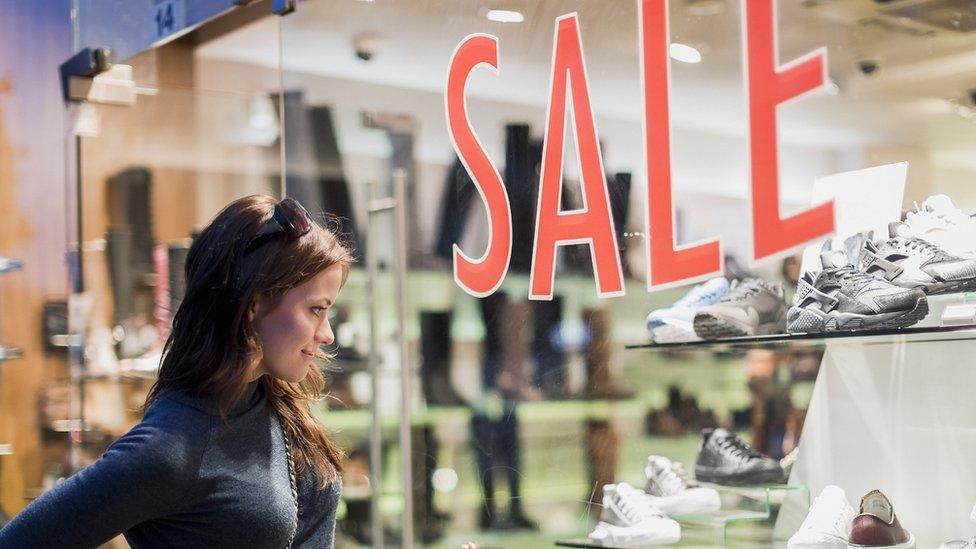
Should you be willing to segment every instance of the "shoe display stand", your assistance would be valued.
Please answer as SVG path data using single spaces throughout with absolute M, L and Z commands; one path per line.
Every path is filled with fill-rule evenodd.
M 829 484 L 838 485 L 852 498 L 879 488 L 890 498 L 901 524 L 915 536 L 917 547 L 936 547 L 948 539 L 969 539 L 974 534 L 969 514 L 976 497 L 976 473 L 972 466 L 976 448 L 976 403 L 971 392 L 976 383 L 976 372 L 970 360 L 976 350 L 976 335 L 970 329 L 968 338 L 886 341 L 871 345 L 854 344 L 844 341 L 832 341 L 827 344 L 803 430 L 798 458 L 792 469 L 791 482 L 807 484 L 815 494 Z M 780 520 L 805 515 L 806 508 L 784 508 Z
M 976 498 L 976 475 L 972 468 L 972 456 L 976 454 L 976 401 L 972 397 L 972 387 L 976 386 L 976 372 L 969 359 L 976 351 L 976 325 L 950 326 L 942 318 L 944 311 L 970 305 L 973 293 L 932 297 L 933 311 L 920 326 L 900 329 L 820 334 L 788 334 L 669 344 L 629 346 L 646 350 L 682 349 L 705 352 L 743 352 L 750 349 L 791 350 L 822 349 L 824 353 L 805 419 L 798 456 L 789 483 L 806 486 L 811 494 L 818 494 L 826 485 L 838 485 L 850 496 L 880 489 L 891 499 L 902 525 L 914 534 L 918 547 L 936 547 L 947 539 L 970 539 L 974 531 L 968 515 Z M 784 540 L 794 533 L 808 512 L 808 501 L 784 500 L 777 511 L 773 540 Z
M 771 349 L 783 348 L 787 349 L 822 348 L 830 341 L 841 341 L 852 344 L 857 343 L 872 345 L 899 343 L 976 339 L 976 326 L 969 319 L 976 319 L 976 292 L 929 296 L 929 315 L 913 327 L 819 333 L 789 333 L 769 335 L 721 338 L 716 340 L 628 345 L 626 349 L 648 349 L 697 350 L 719 352 L 758 348 Z
M 718 340 L 685 342 L 675 343 L 628 345 L 626 349 L 675 350 L 698 350 L 710 352 L 724 352 L 745 351 L 751 349 L 787 350 L 822 349 L 830 342 L 837 341 L 846 344 L 860 344 L 871 346 L 907 343 L 937 342 L 976 339 L 976 325 L 960 325 L 958 326 L 924 326 L 918 327 L 821 333 L 805 333 L 723 338 Z
M 810 492 L 807 486 L 800 484 L 731 487 L 705 483 L 701 485 L 718 491 L 722 500 L 722 509 L 716 512 L 696 515 L 686 515 L 674 518 L 683 526 L 693 526 L 710 527 L 720 531 L 724 545 L 728 543 L 734 534 L 734 530 L 729 531 L 738 524 L 749 522 L 766 522 L 775 518 L 778 510 L 785 505 L 800 505 L 806 508 L 810 503 Z M 778 536 L 779 528 L 773 538 L 785 540 L 789 536 Z M 800 526 L 800 521 L 794 525 L 793 531 Z
M 726 546 L 741 541 L 738 532 L 743 526 L 752 523 L 775 523 L 770 540 L 767 532 L 766 541 L 783 542 L 800 526 L 803 516 L 797 521 L 777 519 L 779 510 L 784 507 L 807 509 L 810 503 L 810 492 L 807 486 L 800 484 L 747 486 L 731 487 L 703 482 L 702 486 L 718 490 L 722 501 L 722 509 L 714 512 L 673 517 L 687 534 L 676 546 L 712 546 L 719 545 Z M 605 549 L 612 546 L 594 544 L 585 537 L 555 541 L 555 545 L 563 547 L 601 547 Z

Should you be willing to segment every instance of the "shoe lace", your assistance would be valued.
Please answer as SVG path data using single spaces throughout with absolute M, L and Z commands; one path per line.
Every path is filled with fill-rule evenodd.
M 616 500 L 618 509 L 631 524 L 636 524 L 648 519 L 657 517 L 659 514 L 654 507 L 651 507 L 643 494 L 635 491 L 618 492 Z
M 842 280 L 849 281 L 859 288 L 875 280 L 873 275 L 863 272 L 851 265 L 849 265 L 837 270 L 836 275 Z
M 735 302 L 742 301 L 752 296 L 757 294 L 764 289 L 767 289 L 763 282 L 757 279 L 747 279 L 738 283 L 730 290 L 725 299 L 730 302 Z
M 659 481 L 666 495 L 673 495 L 683 491 L 688 487 L 684 480 L 673 467 L 664 467 L 660 470 Z
M 763 455 L 735 436 L 730 436 L 719 441 L 719 448 L 733 456 L 738 457 L 743 457 L 747 459 L 760 459 L 764 457 Z
M 922 253 L 937 253 L 942 250 L 937 246 L 925 240 L 917 238 L 907 238 L 905 239 L 901 239 L 902 247 L 910 251 L 916 251 Z

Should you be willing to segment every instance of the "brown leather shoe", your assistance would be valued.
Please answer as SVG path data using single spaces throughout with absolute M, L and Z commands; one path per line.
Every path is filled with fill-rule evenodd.
M 854 518 L 848 547 L 858 548 L 915 549 L 915 537 L 901 526 L 894 512 L 892 504 L 880 490 L 874 490 L 863 497 L 860 506 L 860 514 Z

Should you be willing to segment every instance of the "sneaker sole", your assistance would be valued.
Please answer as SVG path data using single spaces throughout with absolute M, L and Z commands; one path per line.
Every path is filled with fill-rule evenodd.
M 648 493 L 649 501 L 668 516 L 673 518 L 677 517 L 715 512 L 721 508 L 721 498 L 716 490 L 708 488 L 689 488 L 688 491 L 676 496 L 654 496 Z M 690 490 L 698 490 L 698 492 L 690 492 Z
M 651 338 L 654 343 L 675 343 L 699 341 L 702 339 L 693 331 L 691 323 L 682 323 L 679 325 L 676 323 L 664 323 L 651 329 Z
M 787 549 L 848 549 L 848 544 L 847 539 L 827 534 L 824 534 L 822 539 L 816 540 L 809 540 L 795 541 L 791 538 L 787 544 Z
M 913 308 L 909 310 L 870 315 L 851 313 L 842 313 L 835 311 L 825 313 L 811 309 L 792 307 L 788 314 L 788 332 L 793 333 L 814 333 L 879 329 L 903 328 L 916 324 L 927 316 L 929 309 L 928 302 L 925 297 L 920 297 Z
M 896 279 L 888 281 L 895 285 L 907 288 L 917 288 L 929 295 L 940 295 L 976 291 L 976 279 L 968 279 L 959 281 L 937 282 L 926 284 L 920 284 L 913 282 L 903 283 Z
M 588 543 L 600 546 L 605 546 L 618 548 L 639 549 L 652 545 L 659 545 L 672 544 L 680 541 L 680 529 L 675 533 L 664 533 L 651 530 L 643 535 L 635 535 L 632 527 L 621 527 L 607 523 L 601 520 L 588 538 Z M 597 531 L 604 535 L 598 535 Z
M 848 549 L 915 549 L 916 545 L 914 535 L 910 534 L 909 540 L 900 544 L 888 545 L 868 545 L 848 544 Z
M 748 329 L 735 322 L 707 312 L 698 312 L 695 317 L 693 324 L 695 333 L 703 339 L 710 340 L 758 335 L 769 335 L 782 333 L 784 325 L 780 322 L 761 324 L 754 328 L 750 326 Z
M 755 472 L 739 472 L 730 474 L 722 472 L 720 469 L 709 467 L 696 466 L 695 471 L 695 479 L 701 482 L 707 482 L 721 485 L 732 486 L 741 486 L 775 484 L 780 484 L 784 483 L 784 476 L 782 471 L 770 470 L 759 473 Z

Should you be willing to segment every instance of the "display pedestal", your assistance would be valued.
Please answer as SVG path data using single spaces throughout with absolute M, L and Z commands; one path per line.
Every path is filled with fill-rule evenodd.
M 672 517 L 681 524 L 683 532 L 682 540 L 678 545 L 693 545 L 698 546 L 703 539 L 711 538 L 715 545 L 727 545 L 736 539 L 737 526 L 745 524 L 770 521 L 777 516 L 777 510 L 783 507 L 808 508 L 810 503 L 810 493 L 807 487 L 799 484 L 732 487 L 704 483 L 703 486 L 716 489 L 720 495 L 723 508 L 715 512 Z M 555 546 L 588 548 L 597 547 L 615 549 L 612 545 L 595 545 L 585 538 L 576 538 L 556 541 Z M 783 534 L 780 525 L 782 521 L 785 528 L 788 521 L 778 520 L 771 536 L 764 536 L 770 544 L 776 540 L 785 541 L 794 530 L 798 529 L 803 517 L 791 526 L 789 533 Z M 695 533 L 687 537 L 692 539 L 686 539 L 685 533 Z
M 718 490 L 722 501 L 722 509 L 716 512 L 697 515 L 686 515 L 674 518 L 684 526 L 694 526 L 711 527 L 721 532 L 722 544 L 728 544 L 730 533 L 730 528 L 742 523 L 769 521 L 777 517 L 777 510 L 785 506 L 796 507 L 808 507 L 810 503 L 810 490 L 803 484 L 730 487 L 711 484 L 702 485 Z M 783 535 L 778 527 L 772 535 L 774 540 L 787 539 L 790 534 Z M 802 519 L 794 525 L 794 532 L 802 522 Z
M 935 547 L 949 539 L 969 539 L 976 531 L 968 516 L 976 500 L 976 422 L 976 399 L 973 392 L 976 387 L 976 339 L 936 341 L 828 342 L 802 433 L 799 456 L 793 468 L 791 482 L 806 484 L 815 496 L 829 483 L 843 488 L 856 512 L 861 496 L 877 488 L 888 496 L 902 525 L 915 535 L 918 547 Z M 808 509 L 784 505 L 780 521 L 802 519 Z

